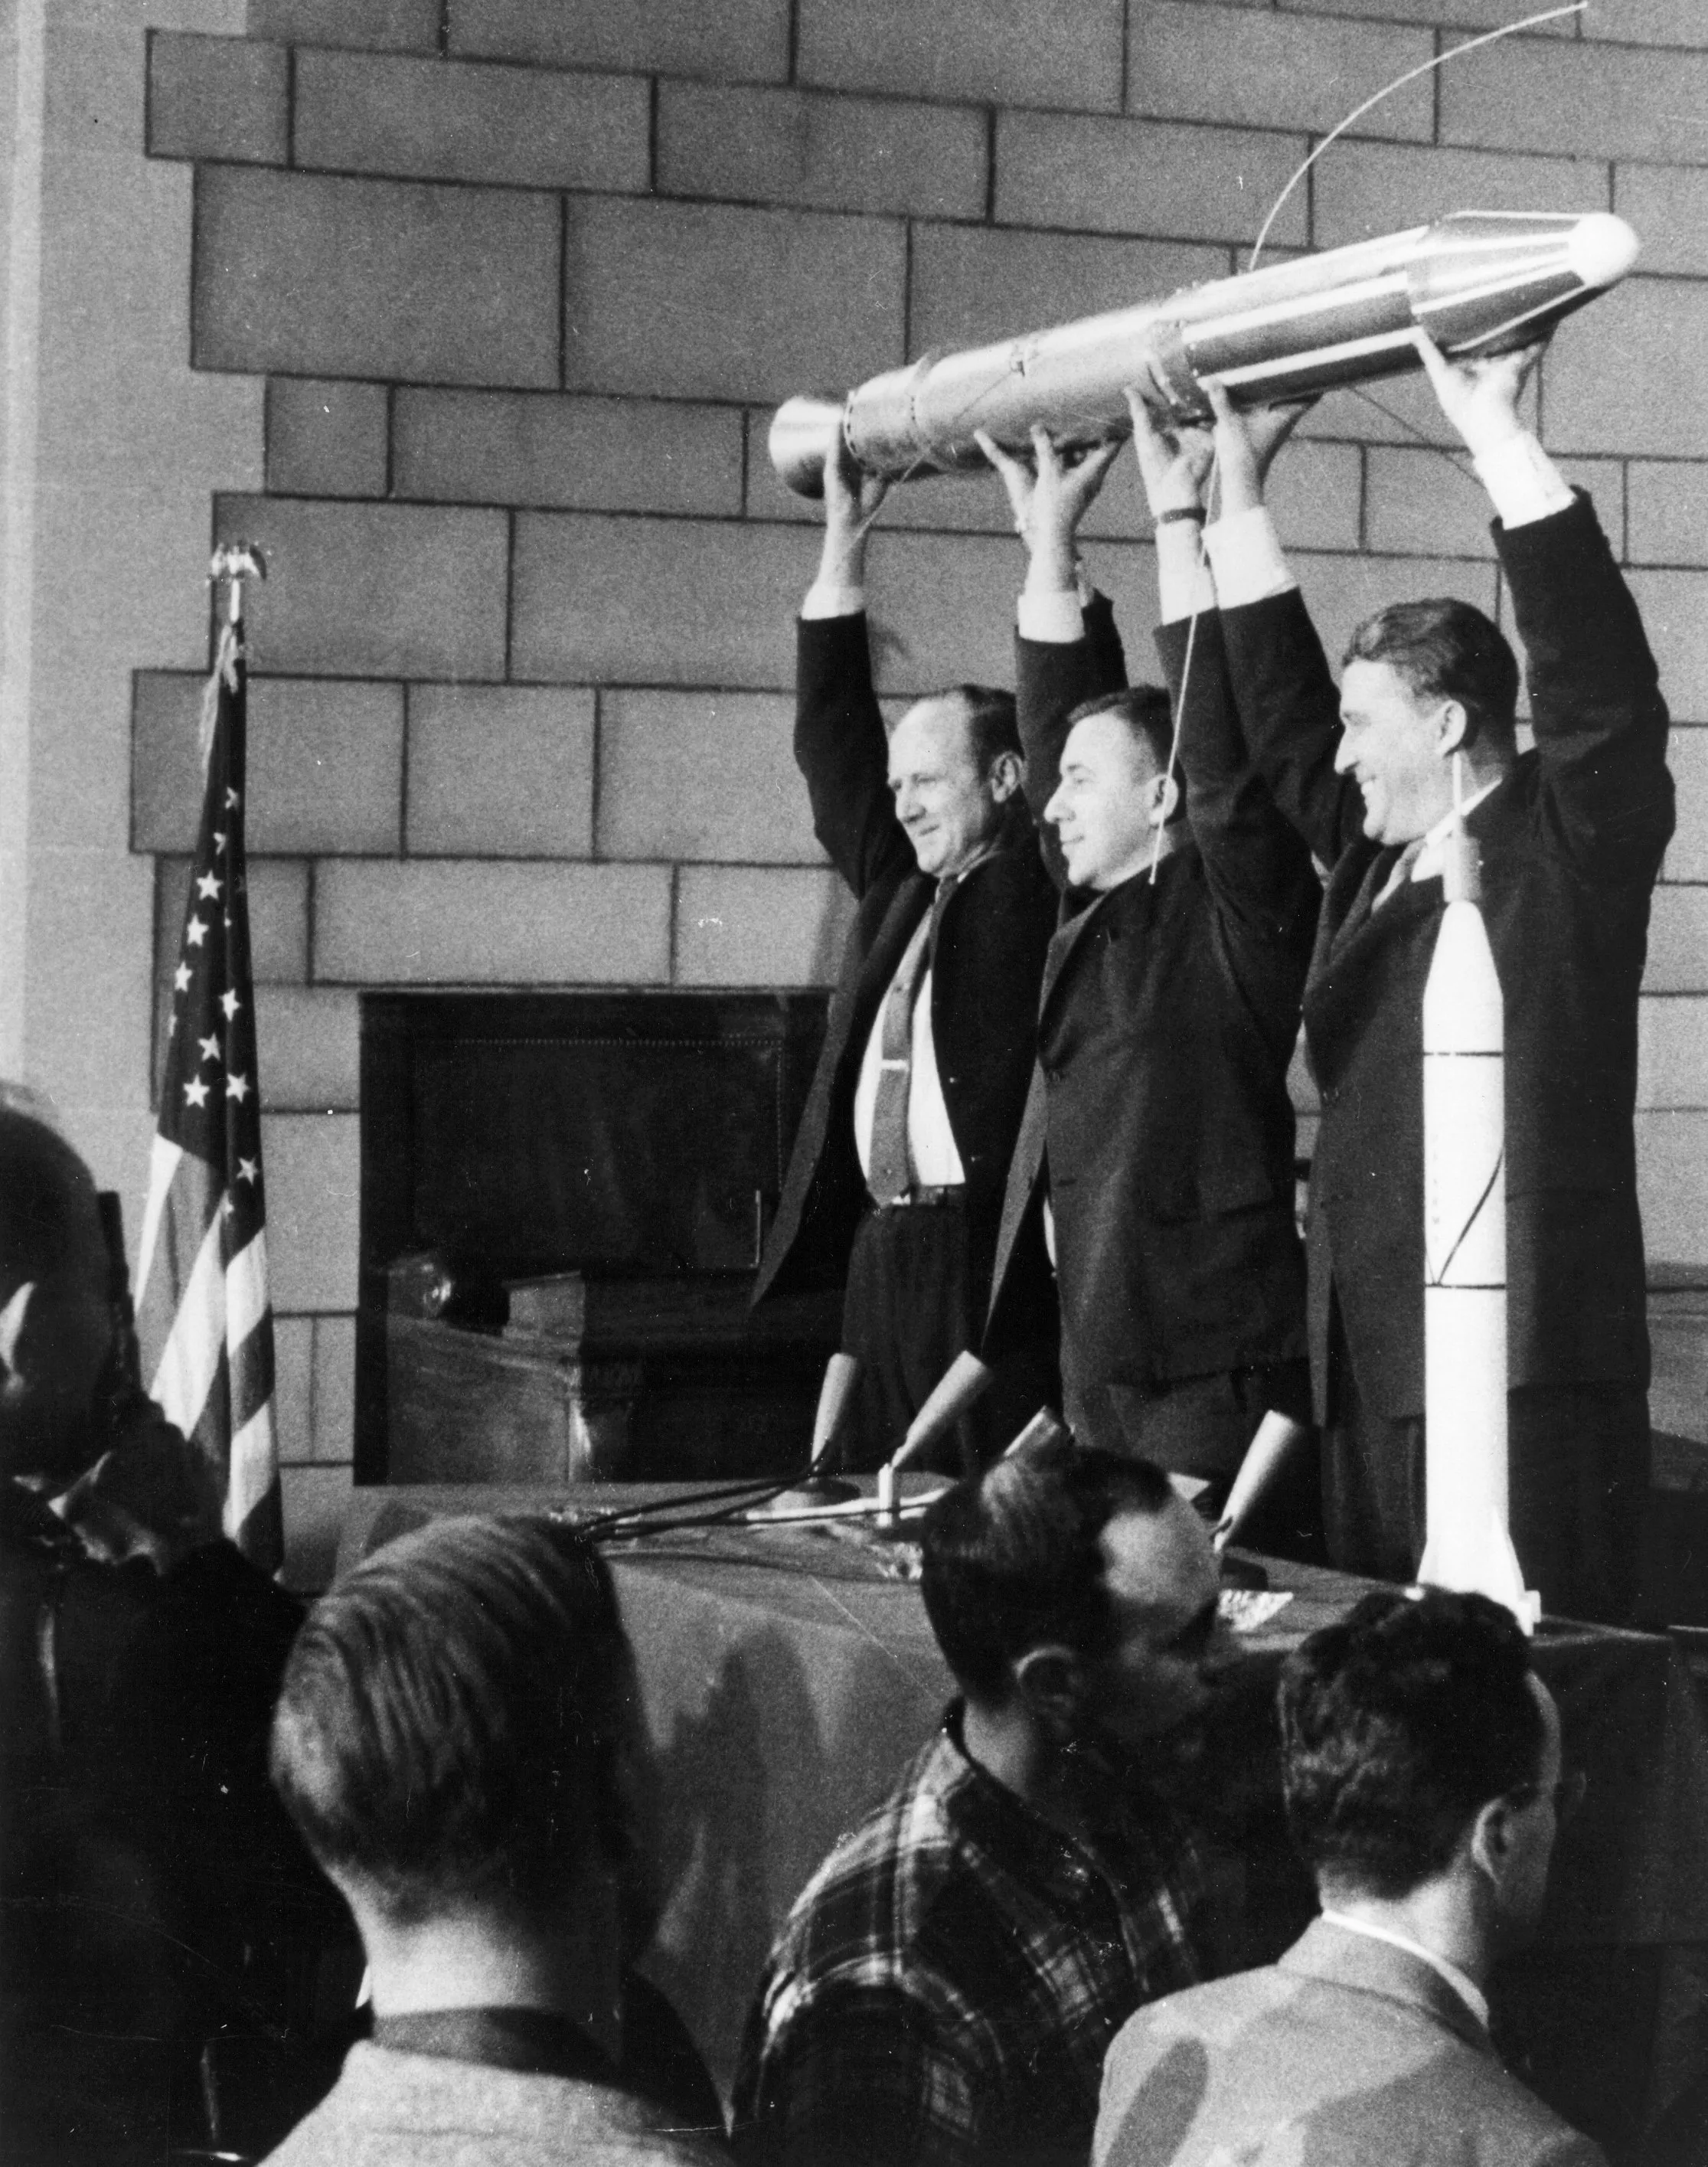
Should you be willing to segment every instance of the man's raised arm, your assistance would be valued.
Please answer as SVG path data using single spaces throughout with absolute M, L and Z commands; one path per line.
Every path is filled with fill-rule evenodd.
M 1212 379 L 1205 387 L 1216 416 L 1215 442 L 1221 496 L 1220 517 L 1205 529 L 1205 543 L 1214 580 L 1229 676 L 1245 746 L 1266 779 L 1276 805 L 1322 862 L 1330 865 L 1363 831 L 1363 799 L 1355 782 L 1335 771 L 1339 724 L 1339 695 L 1320 642 L 1283 555 L 1262 498 L 1266 465 L 1261 424 L 1233 411 L 1219 384 Z
M 1016 670 L 1018 726 L 1026 756 L 1023 790 L 1038 828 L 1044 859 L 1058 887 L 1067 884 L 1059 842 L 1041 816 L 1057 787 L 1069 714 L 1085 701 L 1126 688 L 1124 658 L 1108 602 L 1086 583 L 1077 550 L 1077 530 L 1120 449 L 1118 442 L 1097 447 L 1075 462 L 1061 455 L 1043 427 L 1033 430 L 1033 463 L 1029 466 L 981 432 L 977 441 L 1003 481 L 1028 556 L 1027 576 L 1018 601 Z
M 855 895 L 862 895 L 898 861 L 912 866 L 912 850 L 895 813 L 888 779 L 886 732 L 872 678 L 865 593 L 866 538 L 887 485 L 856 470 L 838 435 L 824 473 L 825 529 L 819 569 L 802 604 L 797 630 L 797 706 L 794 741 L 796 757 L 807 785 L 815 834 Z
M 1668 715 L 1639 612 L 1588 499 L 1568 487 L 1519 416 L 1518 399 L 1541 347 L 1478 361 L 1450 362 L 1421 334 L 1418 347 L 1442 410 L 1464 440 L 1497 516 L 1492 532 L 1510 588 L 1525 665 L 1542 785 L 1537 817 L 1547 824 L 1544 841 L 1594 879 L 1652 886 L 1674 823 L 1673 783 L 1665 766 Z
M 1161 616 L 1155 642 L 1179 723 L 1179 764 L 1185 779 L 1187 816 L 1219 909 L 1239 951 L 1256 963 L 1265 1009 L 1277 1003 L 1296 1031 L 1298 997 L 1311 945 L 1319 891 L 1308 848 L 1281 812 L 1244 744 L 1229 676 L 1215 589 L 1200 546 L 1214 448 L 1208 428 L 1172 423 L 1136 389 L 1129 393 L 1139 469 L 1155 538 Z M 1303 411 L 1297 407 L 1266 418 L 1256 437 L 1261 473 Z M 1249 935 L 1257 946 L 1247 949 L 1240 935 Z

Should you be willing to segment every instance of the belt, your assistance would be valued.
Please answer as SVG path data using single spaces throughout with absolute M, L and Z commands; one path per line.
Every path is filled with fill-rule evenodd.
M 964 1196 L 965 1184 L 934 1186 L 916 1185 L 900 1195 L 884 1202 L 874 1201 L 874 1208 L 878 1211 L 916 1207 L 939 1207 L 959 1202 Z

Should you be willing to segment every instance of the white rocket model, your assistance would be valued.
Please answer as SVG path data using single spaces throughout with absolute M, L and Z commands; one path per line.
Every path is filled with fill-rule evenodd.
M 1423 1583 L 1489 1596 L 1511 1611 L 1527 1632 L 1535 1629 L 1540 1598 L 1526 1587 L 1509 1529 L 1507 1269 L 1505 1195 L 1504 1021 L 1501 989 L 1481 911 L 1478 851 L 1459 821 L 1448 844 L 1443 877 L 1446 903 L 1425 988 L 1422 1008 L 1426 1457 L 1426 1543 L 1418 1576 Z

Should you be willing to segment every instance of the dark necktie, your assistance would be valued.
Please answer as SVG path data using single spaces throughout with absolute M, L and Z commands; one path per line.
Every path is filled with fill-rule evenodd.
M 880 1068 L 874 1106 L 868 1179 L 869 1191 L 880 1205 L 907 1194 L 912 1184 L 907 1130 L 911 1094 L 913 1013 L 931 945 L 932 931 L 947 884 L 939 887 L 937 901 L 917 926 L 886 995 L 881 1019 Z

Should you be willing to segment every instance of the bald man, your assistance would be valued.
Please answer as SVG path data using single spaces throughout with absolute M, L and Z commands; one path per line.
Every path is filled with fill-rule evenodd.
M 1027 1095 L 1039 988 L 1058 904 L 1021 787 L 1022 760 L 1012 694 L 965 685 L 917 702 L 887 735 L 873 684 L 864 591 L 866 532 L 883 485 L 857 479 L 840 448 L 825 470 L 825 534 L 820 569 L 801 613 L 796 746 L 819 839 L 857 899 L 856 916 L 828 1019 L 827 1037 L 759 1274 L 755 1297 L 845 1280 L 843 1350 L 859 1362 L 859 1395 L 843 1463 L 868 1468 L 889 1457 L 950 1364 L 979 1347 L 1009 1160 Z M 1036 1326 L 999 1365 L 984 1395 L 938 1443 L 939 1464 L 959 1472 L 984 1464 L 1055 1391 L 1053 1295 L 1043 1273 L 1029 1311 Z M 1107 607 L 1092 604 L 1089 633 L 1114 639 Z

